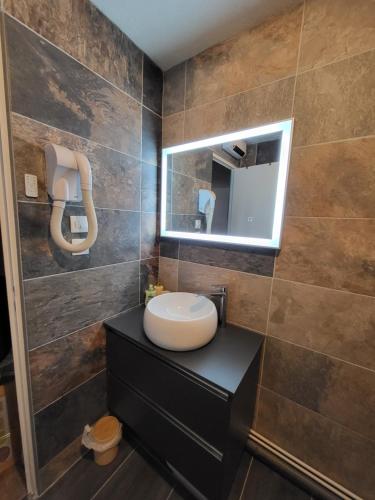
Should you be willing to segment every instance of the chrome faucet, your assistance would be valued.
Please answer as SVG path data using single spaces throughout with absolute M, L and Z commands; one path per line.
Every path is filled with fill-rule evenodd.
M 208 298 L 213 297 L 218 297 L 220 298 L 218 314 L 218 318 L 219 322 L 222 326 L 226 326 L 227 303 L 228 291 L 227 286 L 219 285 L 212 285 L 218 288 L 214 290 L 210 291 L 205 291 L 201 292 L 201 291 L 196 292 L 197 296 L 198 295 L 204 296 Z

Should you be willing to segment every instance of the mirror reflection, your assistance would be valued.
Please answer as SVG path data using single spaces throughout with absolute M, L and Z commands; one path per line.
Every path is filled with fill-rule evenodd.
M 256 244 L 256 240 L 264 240 L 262 246 L 278 246 L 275 236 L 278 229 L 275 225 L 277 209 L 282 211 L 285 192 L 286 174 L 290 140 L 283 139 L 284 127 L 265 134 L 262 126 L 262 135 L 234 138 L 237 134 L 231 134 L 231 140 L 183 150 L 183 146 L 166 150 L 163 168 L 167 168 L 166 181 L 164 230 L 171 237 L 176 233 L 184 233 L 179 237 L 191 237 L 195 239 L 207 239 L 230 242 L 233 238 L 238 243 Z M 283 200 L 276 206 L 278 191 Z M 280 167 L 282 148 L 284 164 Z

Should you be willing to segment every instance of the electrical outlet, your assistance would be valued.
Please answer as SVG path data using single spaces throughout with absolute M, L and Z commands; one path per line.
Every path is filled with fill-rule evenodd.
M 88 255 L 89 253 L 89 249 L 86 250 L 81 252 L 73 252 L 72 254 L 73 256 L 84 255 Z M 73 238 L 72 241 L 73 244 L 78 244 L 84 241 L 84 239 L 77 238 Z
M 88 232 L 88 224 L 87 217 L 85 216 L 70 216 L 70 227 L 71 233 L 83 233 Z
M 195 229 L 201 229 L 201 221 L 200 219 L 196 219 L 195 222 Z
M 28 197 L 37 198 L 38 196 L 38 183 L 37 176 L 35 175 L 29 174 L 25 174 L 24 178 L 25 182 L 25 195 Z

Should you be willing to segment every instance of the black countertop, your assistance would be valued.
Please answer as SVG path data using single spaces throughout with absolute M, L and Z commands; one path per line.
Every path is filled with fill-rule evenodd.
M 192 351 L 179 352 L 162 349 L 153 344 L 146 336 L 143 329 L 144 306 L 140 306 L 130 311 L 123 313 L 113 319 L 106 321 L 105 324 L 109 329 L 146 350 L 152 354 L 182 370 L 188 372 L 193 376 L 202 378 L 230 394 L 234 394 L 261 347 L 263 342 L 263 335 L 229 324 L 225 327 L 219 327 L 214 339 L 207 345 L 199 349 Z

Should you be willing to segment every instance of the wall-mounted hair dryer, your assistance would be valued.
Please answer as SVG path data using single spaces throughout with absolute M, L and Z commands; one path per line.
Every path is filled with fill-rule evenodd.
M 47 170 L 47 185 L 48 193 L 53 201 L 53 205 L 50 226 L 51 235 L 55 243 L 64 250 L 75 253 L 82 252 L 88 249 L 95 243 L 97 236 L 97 222 L 95 210 L 92 198 L 92 180 L 91 167 L 87 158 L 84 154 L 50 143 L 45 146 L 45 151 Z M 88 221 L 88 233 L 86 239 L 78 244 L 73 244 L 65 240 L 62 234 L 61 224 L 66 201 L 81 201 L 82 199 Z

